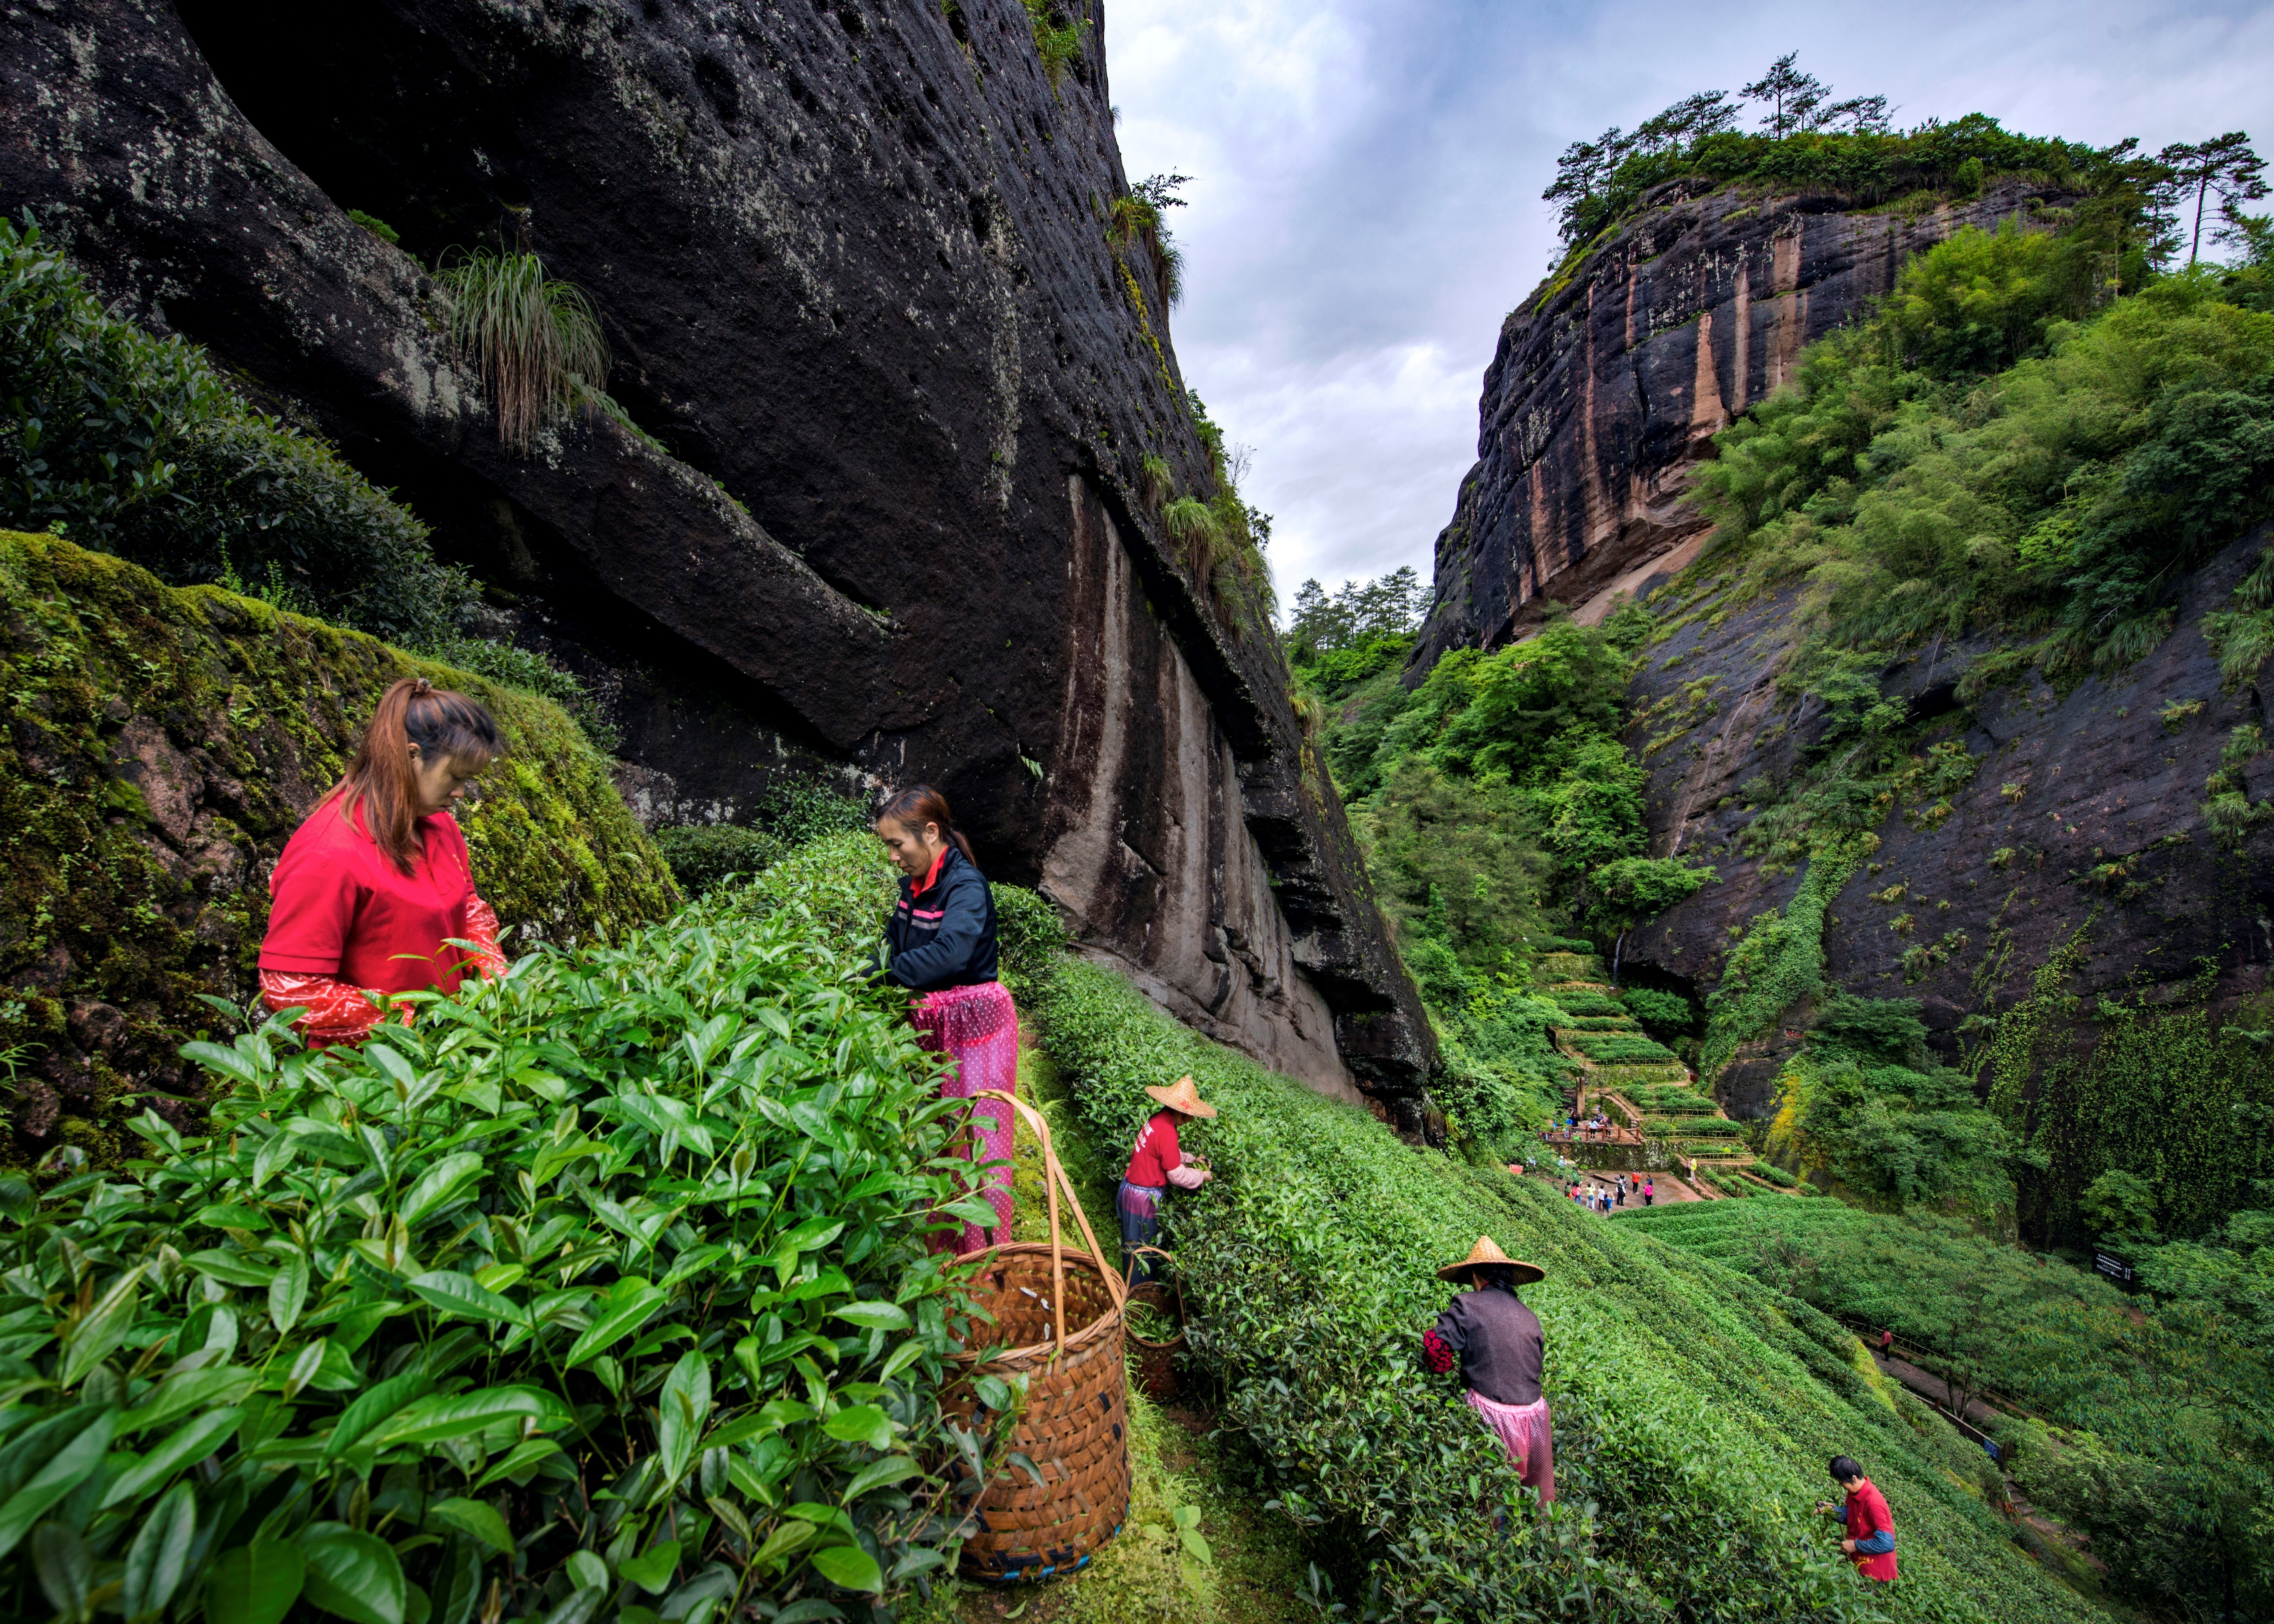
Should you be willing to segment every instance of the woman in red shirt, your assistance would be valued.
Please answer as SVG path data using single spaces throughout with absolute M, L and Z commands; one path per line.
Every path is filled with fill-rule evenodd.
M 432 989 L 455 993 L 467 967 L 493 977 L 505 972 L 495 913 L 475 891 L 465 839 L 448 809 L 500 750 L 495 723 L 478 703 L 420 678 L 398 680 L 382 697 L 348 772 L 290 837 L 270 877 L 272 912 L 260 957 L 260 991 L 270 1010 L 306 1009 L 297 1027 L 312 1048 L 360 1041 L 397 1008 L 388 996 Z M 474 953 L 447 945 L 450 937 L 476 944 Z
M 1130 1281 L 1149 1278 L 1151 1270 L 1129 1249 L 1157 1244 L 1159 1205 L 1170 1186 L 1188 1190 L 1198 1189 L 1213 1176 L 1207 1168 L 1193 1164 L 1179 1145 L 1178 1124 L 1181 1119 L 1213 1119 L 1218 1112 L 1201 1100 L 1189 1074 L 1170 1087 L 1148 1086 L 1144 1092 L 1163 1108 L 1152 1115 L 1136 1138 L 1131 1159 L 1117 1194 L 1117 1207 Z

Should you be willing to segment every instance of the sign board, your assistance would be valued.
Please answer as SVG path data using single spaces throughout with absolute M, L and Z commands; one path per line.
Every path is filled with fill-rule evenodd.
M 2097 1273 L 2120 1283 L 2131 1283 L 2135 1277 L 2135 1271 L 2130 1265 L 2114 1255 L 2103 1252 L 2095 1252 L 2095 1267 Z

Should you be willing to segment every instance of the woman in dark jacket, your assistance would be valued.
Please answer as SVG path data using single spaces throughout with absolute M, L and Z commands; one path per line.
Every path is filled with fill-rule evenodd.
M 943 1097 L 967 1098 L 983 1090 L 1015 1094 L 1019 1044 L 1017 1010 L 997 977 L 996 921 L 991 892 L 939 791 L 919 785 L 892 795 L 878 811 L 874 828 L 902 876 L 898 903 L 887 926 L 884 976 L 918 995 L 910 1013 L 921 1043 L 956 1063 L 942 1080 Z M 1010 1108 L 990 1101 L 969 1118 L 976 1160 L 995 1164 L 982 1176 L 981 1189 L 997 1215 L 996 1239 L 1002 1239 L 1013 1215 L 1013 1126 Z M 959 1232 L 936 1233 L 934 1249 L 970 1252 L 989 1244 L 988 1229 L 966 1222 Z
M 1517 1288 L 1545 1277 L 1539 1266 L 1508 1257 L 1489 1237 L 1480 1237 L 1467 1258 L 1439 1269 L 1439 1277 L 1466 1286 L 1423 1337 L 1423 1364 L 1439 1375 L 1459 1372 L 1465 1402 L 1491 1427 L 1524 1485 L 1535 1490 L 1542 1502 L 1555 1500 L 1552 1419 L 1543 1389 L 1545 1335 L 1536 1316 L 1516 1297 Z

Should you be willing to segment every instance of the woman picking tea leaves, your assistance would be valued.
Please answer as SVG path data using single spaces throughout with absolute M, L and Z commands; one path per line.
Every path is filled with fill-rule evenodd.
M 1467 1258 L 1436 1271 L 1442 1279 L 1467 1286 L 1423 1335 L 1424 1363 L 1439 1375 L 1458 1371 L 1467 1402 L 1495 1432 L 1522 1482 L 1547 1502 L 1555 1499 L 1551 1416 L 1542 1389 L 1545 1335 L 1535 1314 L 1516 1297 L 1517 1287 L 1543 1279 L 1544 1270 L 1531 1263 L 1508 1258 L 1489 1237 L 1480 1237 Z
M 1189 1074 L 1168 1088 L 1148 1086 L 1144 1092 L 1162 1108 L 1155 1112 L 1137 1135 L 1129 1163 L 1117 1193 L 1117 1208 L 1131 1282 L 1150 1277 L 1150 1270 L 1131 1248 L 1157 1245 L 1160 1205 L 1171 1186 L 1185 1190 L 1200 1189 L 1213 1175 L 1181 1148 L 1178 1130 L 1179 1121 L 1215 1118 L 1217 1109 L 1201 1100 Z
M 270 1010 L 304 1009 L 297 1028 L 312 1047 L 361 1041 L 381 1021 L 409 1009 L 393 996 L 430 989 L 455 993 L 468 969 L 493 977 L 505 973 L 496 914 L 475 890 L 466 839 L 448 810 L 501 748 L 495 723 L 480 703 L 419 678 L 399 680 L 381 698 L 348 772 L 290 836 L 270 878 L 271 914 L 259 959 L 260 993 Z
M 1020 1034 L 1015 1006 L 998 980 L 996 919 L 991 891 L 939 791 L 921 784 L 892 795 L 876 815 L 875 831 L 902 875 L 899 899 L 888 923 L 883 976 L 918 995 L 910 1011 L 922 1045 L 956 1062 L 954 1071 L 942 1079 L 943 1097 L 967 1098 L 986 1090 L 1015 1094 Z M 972 1109 L 973 1160 L 996 1163 L 981 1179 L 981 1192 L 997 1215 L 996 1230 L 1006 1229 L 1012 1219 L 1013 1130 L 1010 1108 L 990 1101 Z M 988 1229 L 967 1222 L 959 1231 L 937 1234 L 934 1250 L 975 1251 L 988 1244 Z

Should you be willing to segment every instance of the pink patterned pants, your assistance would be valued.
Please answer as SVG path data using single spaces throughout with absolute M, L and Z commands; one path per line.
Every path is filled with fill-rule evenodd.
M 1542 1502 L 1554 1500 L 1555 1492 L 1551 1420 L 1548 1404 L 1544 1396 L 1529 1405 L 1510 1406 L 1487 1399 L 1472 1389 L 1465 1393 L 1465 1401 L 1489 1425 L 1503 1445 L 1510 1462 L 1517 1469 L 1523 1485 L 1536 1490 Z
M 954 1069 L 941 1079 L 943 1098 L 968 1098 L 986 1089 L 1015 1094 L 1019 1047 L 1018 1017 L 1011 996 L 998 981 L 947 989 L 925 995 L 915 1004 L 911 1015 L 921 1045 L 955 1062 Z M 1013 1205 L 1013 1112 L 999 1101 L 983 1101 L 972 1109 L 968 1120 L 972 1161 L 1002 1162 L 979 1177 L 975 1184 L 998 1216 L 995 1240 L 1008 1240 Z M 936 1231 L 930 1243 L 932 1251 L 973 1252 L 991 1244 L 988 1230 L 967 1222 L 959 1231 Z

